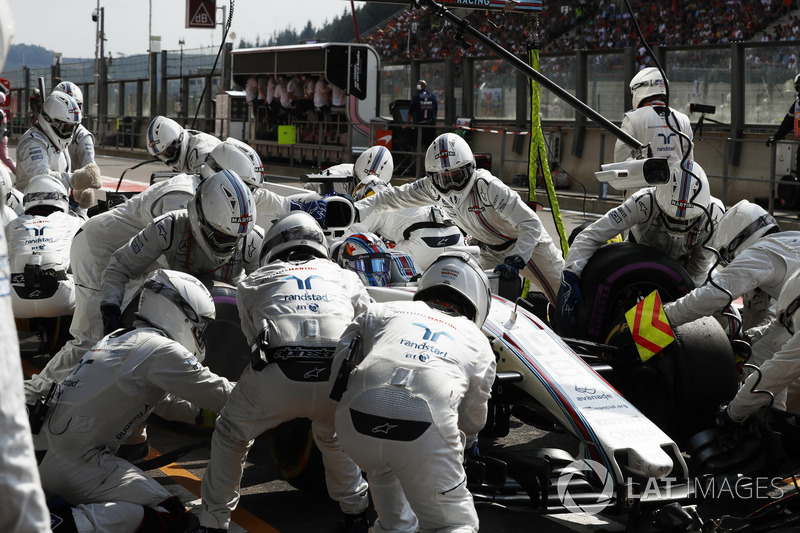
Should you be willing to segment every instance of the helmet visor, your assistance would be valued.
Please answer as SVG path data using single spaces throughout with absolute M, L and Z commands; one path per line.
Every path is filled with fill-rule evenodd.
M 53 191 L 54 192 L 38 192 L 25 194 L 23 198 L 23 203 L 37 202 L 48 201 L 68 201 L 67 196 L 61 193 Z
M 391 255 L 387 253 L 371 253 L 368 255 L 357 256 L 353 258 L 347 258 L 349 265 L 352 270 L 366 274 L 387 275 L 391 272 Z
M 50 121 L 53 131 L 60 137 L 64 139 L 68 139 L 72 137 L 77 127 L 76 123 L 67 122 L 55 119 Z
M 233 252 L 240 238 L 238 235 L 231 235 L 212 228 L 204 228 L 204 235 L 209 245 L 214 252 L 221 254 L 228 254 Z
M 429 173 L 435 185 L 441 192 L 456 191 L 463 189 L 469 181 L 473 171 L 471 163 L 458 168 L 433 172 Z
M 181 136 L 170 144 L 170 145 L 157 155 L 160 160 L 169 165 L 176 163 L 180 155 L 183 133 Z

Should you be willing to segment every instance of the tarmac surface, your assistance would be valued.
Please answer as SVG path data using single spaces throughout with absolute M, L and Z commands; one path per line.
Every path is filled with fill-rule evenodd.
M 263 452 L 251 454 L 245 469 L 239 506 L 234 512 L 230 532 L 304 532 L 308 531 L 337 532 L 338 506 L 322 491 L 299 491 L 284 481 L 273 461 Z M 608 531 L 625 531 L 626 516 L 606 517 L 566 513 L 546 516 L 525 507 L 505 507 L 495 504 L 477 504 L 482 533 L 502 533 L 533 531 L 546 533 Z M 200 485 L 209 457 L 208 445 L 189 453 L 170 464 L 147 472 L 178 496 L 189 508 L 196 509 L 200 502 Z M 577 450 L 577 441 L 568 434 L 538 430 L 513 418 L 509 436 L 493 441 L 481 440 L 481 449 L 527 450 L 546 447 L 559 447 L 573 453 Z M 148 431 L 151 447 L 150 458 L 209 439 L 209 433 L 156 419 L 151 421 Z M 612 198 L 606 203 L 565 194 L 561 207 L 567 234 L 577 226 L 596 217 L 591 211 L 602 213 L 621 201 L 621 197 Z M 142 160 L 138 157 L 127 158 L 99 154 L 97 161 L 104 176 L 111 178 L 105 185 L 114 189 L 122 173 Z M 163 164 L 155 162 L 127 172 L 121 190 L 139 190 L 148 183 L 152 172 L 167 170 Z M 37 352 L 37 338 L 21 338 L 25 373 L 33 372 L 46 363 L 48 357 Z M 283 169 L 266 167 L 270 181 L 300 186 L 297 175 L 312 171 L 299 168 Z M 555 229 L 549 208 L 545 208 L 539 214 L 547 230 L 555 237 Z M 591 212 L 586 215 L 582 205 Z

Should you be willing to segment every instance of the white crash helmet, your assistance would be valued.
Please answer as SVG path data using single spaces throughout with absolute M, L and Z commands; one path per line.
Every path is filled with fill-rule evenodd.
M 45 100 L 37 121 L 38 126 L 59 151 L 65 150 L 72 140 L 75 132 L 82 119 L 81 110 L 74 98 L 60 91 L 53 91 Z
M 83 95 L 81 89 L 75 84 L 71 82 L 67 81 L 63 81 L 56 85 L 53 91 L 60 91 L 65 93 L 73 97 L 76 101 L 79 107 L 82 109 L 83 99 Z
M 355 177 L 355 183 L 356 187 L 372 179 L 377 178 L 386 183 L 390 181 L 392 177 L 394 168 L 393 159 L 389 150 L 383 146 L 374 146 L 369 148 L 359 156 L 354 165 L 353 170 Z
M 204 331 L 208 324 L 215 319 L 215 304 L 207 288 L 196 278 L 186 273 L 164 269 L 160 269 L 143 284 L 136 317 L 160 329 L 169 337 L 179 343 L 202 362 L 205 355 Z
M 778 321 L 792 336 L 800 330 L 800 313 L 796 313 L 800 305 L 800 270 L 791 275 L 784 284 L 777 300 L 776 311 Z
M 630 87 L 632 98 L 633 109 L 637 109 L 642 100 L 651 96 L 660 95 L 667 96 L 667 86 L 668 82 L 656 67 L 648 67 L 639 71 L 633 78 L 630 83 Z
M 458 205 L 465 198 L 475 179 L 476 162 L 472 151 L 467 142 L 461 137 L 452 133 L 446 133 L 437 137 L 428 148 L 425 157 L 425 168 L 436 190 L 440 193 L 444 200 L 454 206 Z
M 175 170 L 180 172 L 184 170 L 188 145 L 189 134 L 175 121 L 163 116 L 157 116 L 150 124 L 147 131 L 147 140 L 148 152 Z
M 351 234 L 343 241 L 338 249 L 338 263 L 344 268 L 354 271 L 359 277 L 365 286 L 374 286 L 383 287 L 390 284 L 392 271 L 392 256 L 380 238 L 376 234 L 369 232 Z
M 670 165 L 671 174 L 669 182 L 655 187 L 655 200 L 662 213 L 661 218 L 666 230 L 672 234 L 684 234 L 689 231 L 700 218 L 707 213 L 711 201 L 710 188 L 706 174 L 699 164 L 691 160 L 686 160 L 684 169 L 678 163 Z
M 390 183 L 387 183 L 380 179 L 374 177 L 364 182 L 360 183 L 353 192 L 353 199 L 356 201 L 366 198 L 380 192 L 387 191 L 392 187 Z
M 322 258 L 329 258 L 325 235 L 322 229 L 315 219 L 306 212 L 297 210 L 284 215 L 275 222 L 266 233 L 260 253 L 260 265 L 264 266 L 279 257 L 285 256 L 287 252 L 295 251 L 299 252 L 306 251 Z
M 779 230 L 778 224 L 772 215 L 757 204 L 745 200 L 741 200 L 725 212 L 718 222 L 710 245 L 719 251 L 723 259 L 730 262 L 743 250 L 749 247 L 765 235 Z
M 451 251 L 441 254 L 424 272 L 420 278 L 414 300 L 440 300 L 457 304 L 463 309 L 465 316 L 481 327 L 488 315 L 491 303 L 491 296 L 488 278 L 474 257 L 466 252 Z
M 188 207 L 192 234 L 195 240 L 213 263 L 221 265 L 230 260 L 241 239 L 251 232 L 255 224 L 256 212 L 254 199 L 251 192 L 234 171 L 223 170 L 200 182 L 193 197 L 189 200 Z
M 29 181 L 25 189 L 23 199 L 23 206 L 26 214 L 34 214 L 33 211 L 45 206 L 52 208 L 49 212 L 56 211 L 69 212 L 69 204 L 68 193 L 63 184 L 57 179 L 49 175 L 44 174 L 35 176 Z
M 223 142 L 217 145 L 210 153 L 200 172 L 203 177 L 207 178 L 222 170 L 232 170 L 239 176 L 252 191 L 259 189 L 264 181 L 264 168 L 260 158 L 255 150 L 241 141 L 229 137 Z

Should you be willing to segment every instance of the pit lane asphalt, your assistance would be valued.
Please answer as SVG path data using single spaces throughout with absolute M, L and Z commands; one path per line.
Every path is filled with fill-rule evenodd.
M 299 491 L 283 480 L 274 463 L 260 459 L 256 463 L 248 462 L 244 472 L 240 502 L 232 517 L 231 532 L 270 533 L 276 532 L 287 533 L 315 531 L 323 533 L 337 531 L 338 506 L 324 494 Z M 544 516 L 528 510 L 502 508 L 487 504 L 479 504 L 477 508 L 481 524 L 481 531 L 485 533 L 506 533 L 528 531 L 547 533 L 610 531 L 624 531 L 624 517 L 608 518 L 568 513 Z M 194 510 L 199 506 L 200 485 L 209 457 L 208 447 L 190 453 L 168 466 L 147 472 Z M 512 418 L 512 428 L 509 436 L 497 440 L 491 445 L 508 450 L 519 450 L 547 447 L 559 447 L 575 453 L 578 442 L 570 435 L 541 431 Z M 153 420 L 147 429 L 152 449 L 150 457 L 169 452 L 190 444 L 204 437 L 195 431 L 182 431 L 180 425 Z M 124 170 L 140 162 L 140 159 L 97 155 L 97 162 L 101 169 L 102 175 L 118 179 Z M 133 183 L 148 184 L 152 172 L 167 170 L 163 164 L 151 163 L 125 173 L 125 179 Z M 33 365 L 41 367 L 46 363 L 48 357 L 30 352 L 33 340 L 21 339 L 21 347 L 28 353 L 23 362 L 28 373 L 34 369 Z M 564 210 L 562 214 L 568 234 L 576 226 L 585 221 L 584 214 Z M 266 167 L 271 181 L 300 186 L 296 177 L 278 178 L 273 174 L 280 174 L 283 170 Z M 549 208 L 539 213 L 546 229 L 552 235 L 556 235 Z M 287 174 L 298 175 L 298 169 L 285 169 Z M 489 443 L 481 442 L 481 446 L 486 450 Z M 16 157 L 11 146 L 11 157 Z

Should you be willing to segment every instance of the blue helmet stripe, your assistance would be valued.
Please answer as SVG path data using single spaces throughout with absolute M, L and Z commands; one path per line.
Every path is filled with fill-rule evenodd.
M 236 194 L 240 209 L 240 216 L 243 217 L 249 216 L 248 209 L 247 195 L 244 189 L 244 184 L 241 179 L 238 179 L 227 170 L 222 170 L 223 174 L 227 177 L 233 188 Z M 239 229 L 238 233 L 245 233 L 248 225 L 248 223 L 241 223 Z
M 372 164 L 368 172 L 372 174 L 377 174 L 377 168 L 382 160 L 384 156 L 386 150 L 384 147 L 380 147 Z

